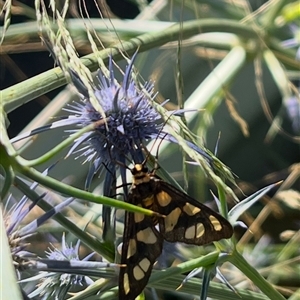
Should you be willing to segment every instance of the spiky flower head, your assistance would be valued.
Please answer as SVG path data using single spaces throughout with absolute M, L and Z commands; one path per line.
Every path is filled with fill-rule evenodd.
M 39 280 L 40 282 L 35 290 L 29 294 L 29 297 L 34 297 L 39 295 L 43 300 L 50 299 L 64 299 L 71 288 L 74 288 L 74 286 L 84 286 L 92 284 L 93 280 L 89 277 L 84 275 L 80 275 L 61 272 L 46 272 L 40 272 L 39 274 L 28 279 L 25 281 L 32 281 Z M 73 261 L 78 265 L 82 262 L 89 260 L 94 253 L 90 254 L 80 261 L 79 256 L 79 251 L 80 241 L 79 239 L 75 246 L 69 245 L 65 242 L 65 237 L 63 234 L 61 246 L 61 249 L 59 249 L 52 245 L 52 246 L 46 254 L 49 261 L 53 261 L 52 268 L 63 271 L 67 272 L 67 268 L 72 266 Z M 66 265 L 63 263 L 65 262 L 69 263 Z
M 4 218 L 4 222 L 13 260 L 16 270 L 21 270 L 32 265 L 31 259 L 37 255 L 26 250 L 28 243 L 26 243 L 26 239 L 33 235 L 37 232 L 37 228 L 43 224 L 53 216 L 67 206 L 75 199 L 69 198 L 59 204 L 38 218 L 25 225 L 21 224 L 31 211 L 45 195 L 45 193 L 39 197 L 30 203 L 28 203 L 28 197 L 24 196 L 18 201 L 15 201 L 11 194 L 6 203 L 7 208 L 13 200 L 16 204 L 12 204 L 10 209 L 5 208 Z M 33 191 L 38 185 L 35 181 L 29 188 Z M 42 175 L 47 175 L 52 166 L 44 171 Z
M 28 245 L 25 241 L 33 232 L 28 231 L 24 230 L 24 226 L 19 226 L 25 217 L 31 209 L 31 207 L 25 206 L 28 198 L 24 197 L 18 202 L 14 204 L 11 208 L 4 213 L 4 222 L 5 226 L 12 257 L 13 262 L 16 270 L 22 269 L 27 263 L 29 258 L 34 257 L 34 254 L 26 250 Z M 11 194 L 7 201 L 7 205 L 14 200 Z
M 94 94 L 105 113 L 106 120 L 101 124 L 92 132 L 88 132 L 77 139 L 69 154 L 73 152 L 78 146 L 84 144 L 81 155 L 86 157 L 86 161 L 93 161 L 93 167 L 91 172 L 96 172 L 103 162 L 113 172 L 116 165 L 120 162 L 126 165 L 126 158 L 130 157 L 135 163 L 143 161 L 143 155 L 140 147 L 148 140 L 156 138 L 161 129 L 161 125 L 157 122 L 161 117 L 159 113 L 155 110 L 151 103 L 154 99 L 153 84 L 148 82 L 141 87 L 135 82 L 132 75 L 133 64 L 135 56 L 133 57 L 125 72 L 122 84 L 115 81 L 112 60 L 110 58 L 109 71 L 109 78 L 106 77 L 101 70 L 98 71 L 97 78 L 97 82 L 94 86 Z M 69 105 L 65 110 L 73 114 L 72 119 L 74 124 L 81 128 L 99 120 L 103 119 L 103 115 L 95 109 L 89 100 L 87 91 L 77 76 L 71 73 L 73 82 L 83 97 L 81 101 Z

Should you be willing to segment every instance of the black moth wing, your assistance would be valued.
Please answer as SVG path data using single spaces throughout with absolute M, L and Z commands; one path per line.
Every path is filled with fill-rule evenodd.
M 156 194 L 155 201 L 158 208 L 158 212 L 166 217 L 158 220 L 160 229 L 160 232 L 166 241 L 171 242 L 183 242 L 189 244 L 202 245 L 223 239 L 230 238 L 233 233 L 233 229 L 230 223 L 223 217 L 208 207 L 200 203 L 186 194 L 173 187 L 173 186 L 161 180 L 156 179 L 157 188 L 158 192 Z
M 156 229 L 152 218 L 139 213 L 126 212 L 125 216 L 123 240 L 121 259 L 121 264 L 127 265 L 120 268 L 119 279 L 119 300 L 131 300 L 136 298 L 144 289 L 148 282 L 154 264 L 162 251 L 163 243 L 163 239 L 161 235 Z M 128 203 L 138 204 L 141 200 L 136 199 L 135 195 L 129 193 Z

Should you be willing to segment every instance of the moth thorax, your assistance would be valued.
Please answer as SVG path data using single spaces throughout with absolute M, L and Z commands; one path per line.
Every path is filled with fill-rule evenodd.
M 144 183 L 148 183 L 150 181 L 150 177 L 148 173 L 141 172 L 136 174 L 133 177 L 133 184 L 138 185 Z
M 136 164 L 132 170 L 131 170 L 133 177 L 133 184 L 137 185 L 142 183 L 146 183 L 149 182 L 150 178 L 147 167 L 146 167 L 142 164 Z

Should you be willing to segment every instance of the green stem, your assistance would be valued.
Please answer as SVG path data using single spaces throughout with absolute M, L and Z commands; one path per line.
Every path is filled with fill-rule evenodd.
M 62 142 L 43 155 L 36 159 L 32 160 L 28 160 L 24 161 L 23 165 L 29 167 L 39 165 L 46 162 L 53 157 L 62 150 L 73 143 L 76 139 L 80 137 L 85 133 L 93 130 L 98 126 L 101 124 L 104 124 L 106 120 L 102 119 L 89 125 L 79 130 L 75 133 L 70 136 Z
M 214 265 L 219 256 L 219 252 L 215 251 L 204 256 L 185 262 L 179 264 L 175 267 L 171 267 L 161 271 L 154 270 L 149 280 L 148 286 L 166 291 L 170 291 L 174 292 L 176 289 L 180 292 L 192 295 L 199 295 L 200 288 L 202 287 L 202 280 L 198 278 L 191 278 L 182 285 L 181 285 L 185 278 L 185 275 L 181 275 L 182 273 L 186 273 L 196 268 L 203 267 L 207 267 Z M 234 292 L 223 284 L 214 282 L 210 282 L 208 293 L 208 296 L 214 299 L 231 300 L 235 299 L 238 300 L 250 300 L 269 299 L 264 294 L 241 289 L 239 289 Z M 117 288 L 113 288 L 111 291 L 117 291 Z M 99 299 L 107 299 L 101 296 Z M 79 298 L 73 297 L 74 300 Z M 271 298 L 275 300 L 279 298 Z
M 241 254 L 236 250 L 235 249 L 231 256 L 228 258 L 230 262 L 234 265 L 246 276 L 267 296 L 271 299 L 281 300 L 285 300 L 285 298 L 276 290 L 274 288 L 265 278 L 261 276 L 257 270 L 247 262 Z
M 215 264 L 218 259 L 219 255 L 219 251 L 215 251 L 213 252 L 201 257 L 187 261 L 177 265 L 176 267 L 171 267 L 165 270 L 158 272 L 152 273 L 152 274 L 149 280 L 149 283 L 153 285 L 156 281 L 160 281 L 163 278 L 171 277 L 176 275 L 188 272 L 196 268 L 203 267 L 207 267 L 212 265 Z
M 0 122 L 0 165 L 4 166 L 4 170 L 9 170 L 8 176 L 13 177 L 13 171 L 17 171 L 35 181 L 43 185 L 61 193 L 67 195 L 80 199 L 88 200 L 92 202 L 110 206 L 134 212 L 139 212 L 149 216 L 157 215 L 158 214 L 150 210 L 146 209 L 118 200 L 109 198 L 104 196 L 98 196 L 88 192 L 72 187 L 52 178 L 48 176 L 45 176 L 31 167 L 28 167 L 28 161 L 18 156 L 17 152 L 14 149 L 10 143 L 5 128 L 3 118 Z M 90 130 L 97 122 L 86 127 L 81 130 Z M 10 182 L 8 180 L 5 186 L 7 187 Z M 0 105 L 0 113 L 2 108 Z M 4 112 L 2 111 L 2 112 L 4 116 Z
M 265 12 L 264 13 L 260 19 L 260 23 L 264 28 L 268 30 L 272 30 L 275 26 L 276 28 L 275 21 L 276 17 L 278 16 L 282 9 L 287 3 L 288 5 L 289 0 L 281 0 L 277 1 L 273 1 L 272 5 L 269 5 L 269 7 L 267 11 Z
M 223 187 L 222 186 L 218 184 L 218 195 L 220 202 L 221 208 L 220 206 L 220 211 L 223 216 L 228 219 L 228 211 L 226 199 L 226 194 Z
M 274 37 L 270 37 L 268 43 L 269 47 L 273 52 L 276 57 L 281 63 L 285 64 L 294 70 L 299 70 L 300 66 L 300 62 L 295 59 L 294 59 L 297 53 L 297 48 L 290 48 L 292 49 L 285 48 L 281 45 L 281 41 L 277 38 L 273 36 Z
M 96 195 L 68 185 L 61 182 L 48 176 L 45 176 L 41 173 L 34 169 L 24 165 L 25 160 L 18 156 L 12 163 L 17 171 L 31 179 L 43 185 L 64 195 L 67 195 L 79 199 L 81 199 L 96 203 L 110 206 L 121 209 L 124 209 L 131 212 L 135 212 L 144 214 L 150 216 L 162 217 L 160 214 L 144 208 L 118 200 L 111 198 L 103 196 Z

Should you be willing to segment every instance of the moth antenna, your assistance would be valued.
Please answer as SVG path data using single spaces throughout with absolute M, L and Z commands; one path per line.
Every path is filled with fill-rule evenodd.
M 157 164 L 158 158 L 159 149 L 164 139 L 167 135 L 167 134 L 166 132 L 159 142 L 156 153 L 155 158 L 155 169 L 159 168 L 158 167 L 158 162 Z
M 112 173 L 110 169 L 108 168 L 107 163 L 102 162 L 104 163 L 102 163 L 103 166 L 106 170 L 108 172 L 112 175 Z
M 219 132 L 217 140 L 214 151 L 214 155 L 217 156 L 219 145 L 220 140 L 221 136 L 221 132 Z
M 168 134 L 169 133 L 165 133 L 162 138 L 160 135 L 162 133 L 165 126 L 171 117 L 173 115 L 177 112 L 175 111 L 174 111 L 170 113 L 170 114 L 166 119 L 163 124 L 163 125 L 157 134 L 157 136 L 153 143 L 152 147 L 151 147 L 150 151 L 147 150 L 145 146 L 141 144 L 141 146 L 144 152 L 146 152 L 146 156 L 142 163 L 143 168 L 146 164 L 149 158 L 157 140 L 160 138 L 159 144 L 158 144 L 156 152 L 154 164 L 154 168 L 152 172 L 158 169 L 159 167 L 158 161 L 158 157 L 159 149 L 164 139 Z

